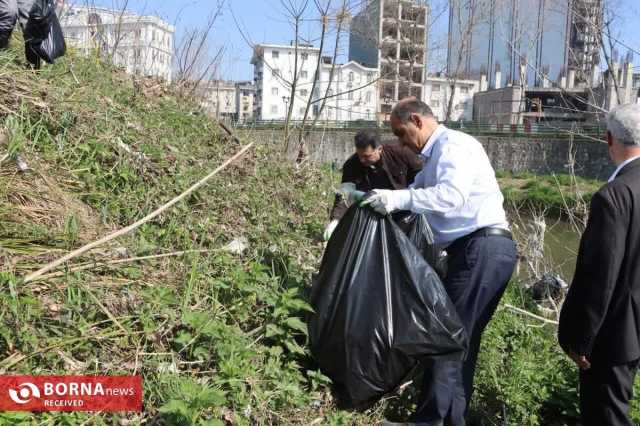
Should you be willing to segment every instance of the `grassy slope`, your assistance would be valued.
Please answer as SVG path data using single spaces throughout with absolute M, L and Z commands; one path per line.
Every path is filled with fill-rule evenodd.
M 318 239 L 331 201 L 330 189 L 335 177 L 330 172 L 308 171 L 301 174 L 279 161 L 275 152 L 257 148 L 194 195 L 137 232 L 73 262 L 77 263 L 192 249 L 217 250 L 235 237 L 246 236 L 251 246 L 243 256 L 214 252 L 72 272 L 28 285 L 19 284 L 19 277 L 61 254 L 131 222 L 182 191 L 238 148 L 220 135 L 215 125 L 149 81 L 132 79 L 92 60 L 69 57 L 36 75 L 23 70 L 21 61 L 5 53 L 0 55 L 0 102 L 10 137 L 0 144 L 0 159 L 5 152 L 20 153 L 34 171 L 19 173 L 11 161 L 0 166 L 0 373 L 53 374 L 144 374 L 146 408 L 142 414 L 26 414 L 0 413 L 0 423 L 93 424 L 139 423 L 161 418 L 169 424 L 270 424 L 369 424 L 382 416 L 406 415 L 415 396 L 410 391 L 361 416 L 333 409 L 323 377 L 314 371 L 305 352 L 302 320 L 306 307 L 304 294 L 323 249 Z M 487 331 L 481 355 L 472 415 L 484 424 L 573 424 L 575 417 L 575 371 L 556 347 L 553 328 L 543 328 L 502 308 Z M 535 309 L 515 285 L 505 298 L 509 303 Z M 146 160 L 140 161 L 135 153 L 145 153 Z M 134 154 L 122 148 L 122 141 Z
M 319 417 L 324 424 L 348 415 L 334 412 L 329 403 L 323 377 L 307 370 L 302 319 L 307 308 L 303 295 L 323 248 L 318 238 L 328 211 L 329 189 L 332 184 L 330 173 L 297 173 L 277 159 L 277 153 L 258 147 L 188 199 L 131 235 L 76 260 L 73 264 L 191 249 L 219 251 L 73 272 L 27 285 L 20 284 L 19 277 L 69 250 L 139 218 L 194 183 L 239 148 L 221 136 L 215 124 L 147 80 L 135 80 L 95 61 L 71 56 L 37 74 L 24 71 L 15 51 L 0 57 L 0 101 L 11 114 L 3 119 L 10 137 L 0 144 L 0 152 L 20 153 L 33 171 L 19 173 L 11 160 L 1 164 L 0 181 L 0 372 L 39 374 L 144 374 L 145 383 L 145 412 L 139 415 L 44 414 L 36 417 L 70 425 L 89 419 L 91 423 L 112 424 L 124 418 L 137 422 L 162 417 L 171 423 L 196 424 L 218 418 L 233 423 L 302 423 Z M 235 237 L 247 237 L 250 249 L 242 256 L 223 253 L 218 250 Z M 22 419 L 29 425 L 33 415 L 0 414 L 0 422 Z

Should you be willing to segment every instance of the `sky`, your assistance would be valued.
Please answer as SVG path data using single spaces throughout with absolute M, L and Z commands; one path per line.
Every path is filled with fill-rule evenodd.
M 221 46 L 225 47 L 222 63 L 215 77 L 232 80 L 253 80 L 253 67 L 250 63 L 252 49 L 249 43 L 279 43 L 287 44 L 292 40 L 293 28 L 285 13 L 280 0 L 224 0 L 222 12 L 213 29 L 210 40 L 210 50 L 214 51 Z M 176 26 L 176 45 L 188 29 L 204 27 L 220 0 L 91 0 L 98 6 L 118 8 L 127 2 L 127 7 L 134 12 L 159 16 Z M 634 62 L 637 72 L 640 72 L 640 25 L 640 0 L 604 0 L 609 2 L 610 8 L 615 15 L 614 38 L 637 51 Z M 448 15 L 444 9 L 446 0 L 431 0 L 435 16 L 432 24 L 431 45 L 433 51 L 430 55 L 431 61 L 431 70 L 438 70 L 445 55 L 444 44 L 447 33 Z M 301 34 L 303 38 L 317 45 L 320 29 L 319 20 L 310 13 L 303 25 Z M 344 40 L 340 45 L 341 60 L 347 60 L 348 41 Z M 249 41 L 245 40 L 238 28 L 239 24 Z M 352 0 L 355 9 L 362 0 Z M 314 2 L 309 0 L 309 9 L 314 9 Z M 626 50 L 623 45 L 618 48 L 623 55 Z

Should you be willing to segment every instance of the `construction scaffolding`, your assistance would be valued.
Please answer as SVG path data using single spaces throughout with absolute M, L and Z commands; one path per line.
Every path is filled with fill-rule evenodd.
M 366 66 L 378 67 L 381 73 L 378 85 L 379 104 L 379 112 L 387 115 L 398 100 L 408 96 L 415 96 L 421 99 L 426 75 L 427 51 L 427 30 L 428 8 L 426 1 L 406 0 L 370 0 L 364 7 L 362 11 L 355 16 L 352 22 L 349 58 Z

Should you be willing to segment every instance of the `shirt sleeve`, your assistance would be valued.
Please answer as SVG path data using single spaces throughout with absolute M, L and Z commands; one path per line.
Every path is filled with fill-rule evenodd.
M 461 144 L 453 143 L 448 143 L 441 150 L 438 156 L 434 149 L 435 155 L 426 161 L 436 161 L 436 185 L 428 188 L 417 188 L 414 184 L 410 189 L 397 191 L 397 205 L 402 209 L 410 210 L 417 213 L 445 214 L 458 209 L 467 201 L 471 192 L 475 178 L 475 167 L 472 153 Z

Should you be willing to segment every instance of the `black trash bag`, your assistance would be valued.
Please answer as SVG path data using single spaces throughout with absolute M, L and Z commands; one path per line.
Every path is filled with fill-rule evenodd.
M 55 2 L 52 0 L 36 0 L 32 8 L 24 31 L 26 55 L 29 62 L 35 65 L 39 65 L 39 60 L 43 60 L 49 63 L 54 63 L 54 60 L 62 56 L 66 53 L 66 45 L 62 29 L 58 18 L 55 11 Z
M 404 211 L 392 214 L 393 219 L 422 255 L 429 265 L 437 270 L 437 266 L 440 256 L 440 250 L 436 247 L 433 233 L 425 215 Z
M 311 304 L 314 310 L 308 323 L 311 351 L 324 374 L 333 380 L 335 394 L 343 408 L 366 408 L 401 385 L 423 357 L 439 357 L 462 361 L 466 350 L 466 334 L 454 307 L 437 275 L 407 237 L 391 219 L 377 214 L 369 209 L 352 206 L 340 222 L 328 243 L 319 272 L 311 291 Z

